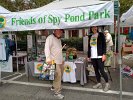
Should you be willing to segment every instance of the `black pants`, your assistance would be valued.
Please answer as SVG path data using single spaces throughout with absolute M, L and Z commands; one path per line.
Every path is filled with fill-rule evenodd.
M 91 59 L 95 72 L 97 81 L 99 84 L 101 81 L 101 76 L 104 78 L 105 82 L 108 82 L 108 78 L 107 74 L 104 69 L 104 62 L 102 62 L 102 58 L 98 58 L 94 59 Z

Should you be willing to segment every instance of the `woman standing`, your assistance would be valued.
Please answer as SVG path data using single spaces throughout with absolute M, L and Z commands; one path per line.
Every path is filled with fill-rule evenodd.
M 98 28 L 97 26 L 93 26 L 92 28 L 91 26 L 91 30 L 93 34 L 89 36 L 88 55 L 88 60 L 92 59 L 91 60 L 95 71 L 96 78 L 98 83 L 92 87 L 96 89 L 97 88 L 102 88 L 101 80 L 101 76 L 103 77 L 106 83 L 104 89 L 102 90 L 107 91 L 108 91 L 110 87 L 109 83 L 108 82 L 108 77 L 105 71 L 104 70 L 104 62 L 106 59 L 106 44 L 105 37 L 103 33 L 98 32 Z

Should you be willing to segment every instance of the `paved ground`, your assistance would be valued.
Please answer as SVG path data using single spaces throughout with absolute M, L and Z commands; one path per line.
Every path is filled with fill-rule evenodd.
M 53 92 L 48 88 L 44 87 L 32 86 L 27 85 L 13 84 L 5 84 L 0 87 L 0 100 L 56 100 L 54 96 L 53 97 Z M 94 93 L 81 91 L 77 91 L 65 89 L 64 88 L 63 93 L 65 96 L 64 100 L 119 100 L 119 95 L 107 95 Z M 123 100 L 133 100 L 131 97 L 127 97 L 125 98 L 124 96 Z
M 13 81 L 14 82 L 4 84 L 1 86 L 0 87 L 0 100 L 56 100 L 54 97 L 52 92 L 49 88 L 51 84 L 51 82 L 47 81 L 42 81 L 35 77 L 30 77 L 29 83 L 28 81 L 27 77 L 25 75 L 23 76 L 18 78 Z M 113 81 L 112 83 L 110 80 L 111 87 L 111 91 L 108 93 L 100 92 L 103 90 L 96 90 L 92 89 L 92 85 L 96 84 L 88 79 L 88 82 L 83 88 L 78 81 L 76 84 L 64 83 L 63 82 L 64 90 L 63 88 L 63 93 L 65 96 L 64 100 L 120 100 L 118 92 L 119 92 L 119 69 L 113 70 L 114 69 L 110 69 Z M 131 78 L 123 78 L 123 91 L 125 91 L 127 95 L 123 95 L 123 99 L 121 100 L 133 100 L 133 79 Z M 10 74 L 10 75 L 15 73 L 3 73 L 2 72 L 2 77 L 8 76 Z M 10 79 L 19 75 L 20 74 L 17 74 L 15 75 L 5 79 L 7 80 Z M 24 70 L 20 70 L 20 72 L 24 73 Z M 91 78 L 95 81 L 95 77 Z M 39 83 L 39 85 L 35 84 L 33 83 Z M 28 85 L 30 84 L 28 83 L 32 84 L 33 85 Z M 130 94 L 130 96 L 128 95 L 127 94 Z M 48 83 L 48 87 L 47 85 Z
M 38 80 L 40 79 L 34 77 L 30 77 L 29 83 L 25 75 L 18 78 L 16 79 L 10 83 L 6 83 L 1 86 L 0 87 L 0 100 L 56 100 L 53 95 L 53 93 L 54 92 L 50 91 L 51 82 L 47 81 Z M 113 78 L 113 82 L 109 82 L 111 83 L 111 91 L 110 91 L 107 93 L 102 92 L 102 90 L 101 89 L 97 90 L 92 89 L 92 85 L 96 84 L 95 83 L 91 81 L 88 81 L 88 82 L 83 88 L 78 81 L 76 84 L 64 83 L 63 84 L 64 88 L 62 93 L 66 96 L 65 97 L 64 100 L 121 100 L 119 99 L 120 95 L 117 93 L 119 90 L 119 70 L 111 70 L 111 74 Z M 127 78 L 123 78 L 123 89 L 124 91 L 132 93 L 133 89 L 132 83 L 133 85 L 133 79 Z M 122 100 L 133 100 L 133 96 L 131 93 L 130 96 L 124 95 Z M 11 73 L 3 73 L 3 77 Z M 7 78 L 8 79 L 10 79 L 17 76 L 18 74 L 15 75 L 15 76 Z M 95 78 L 91 78 L 94 80 L 95 82 Z

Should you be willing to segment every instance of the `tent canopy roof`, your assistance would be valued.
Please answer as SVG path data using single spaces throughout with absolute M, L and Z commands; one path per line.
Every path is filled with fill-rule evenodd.
M 1 6 L 0 7 L 0 14 L 5 14 L 10 13 L 10 11 Z
M 128 11 L 122 14 L 121 19 L 121 25 L 124 26 L 133 26 L 133 5 Z
M 61 1 L 58 0 L 54 1 L 42 7 L 34 9 L 27 10 L 25 11 L 20 11 L 23 12 L 33 12 L 46 10 L 44 11 L 49 10 L 65 9 L 78 7 L 82 7 L 92 5 L 96 5 L 108 2 L 109 2 L 111 1 L 106 1 L 92 0 L 87 0 L 89 1 L 85 0 L 63 0 Z

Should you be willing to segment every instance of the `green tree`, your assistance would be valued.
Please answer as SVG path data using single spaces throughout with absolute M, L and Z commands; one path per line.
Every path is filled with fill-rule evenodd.
M 121 14 L 125 13 L 129 8 L 130 10 L 130 8 L 133 4 L 133 0 L 119 0 L 120 2 L 120 14 Z
M 30 0 L 31 5 L 32 4 L 35 4 L 35 7 L 40 7 L 45 5 L 55 0 Z
M 13 3 L 9 0 L 0 0 L 0 5 L 7 9 L 11 11 L 14 11 Z
M 12 12 L 21 11 L 29 9 L 37 8 L 45 5 L 55 0 L 0 0 L 0 5 Z M 26 1 L 28 2 L 25 2 Z

